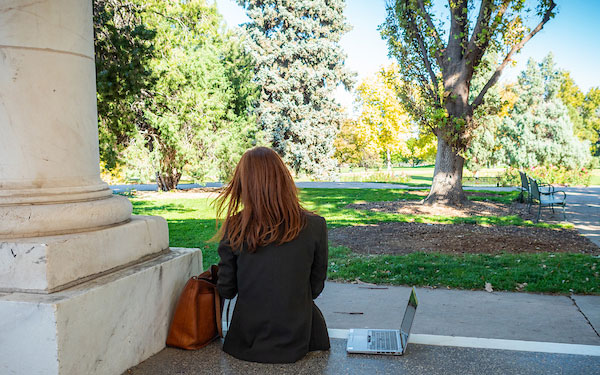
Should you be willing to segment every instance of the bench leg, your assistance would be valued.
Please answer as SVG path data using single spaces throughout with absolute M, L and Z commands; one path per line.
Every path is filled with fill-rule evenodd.
M 563 204 L 563 213 L 564 221 L 566 221 L 566 204 Z
M 542 205 L 540 201 L 540 204 L 539 205 L 537 217 L 535 222 L 538 223 L 540 218 Z

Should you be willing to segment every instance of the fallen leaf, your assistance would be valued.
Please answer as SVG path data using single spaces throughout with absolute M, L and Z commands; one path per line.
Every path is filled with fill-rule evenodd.
M 525 282 L 526 283 L 517 283 L 516 289 L 517 291 L 521 291 L 529 284 Z

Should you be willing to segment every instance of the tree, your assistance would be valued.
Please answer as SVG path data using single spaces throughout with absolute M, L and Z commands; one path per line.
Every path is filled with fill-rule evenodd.
M 407 153 L 406 141 L 410 138 L 412 125 L 409 117 L 399 100 L 396 94 L 394 85 L 390 84 L 389 76 L 397 74 L 397 66 L 392 65 L 371 77 L 367 77 L 356 89 L 356 101 L 359 105 L 361 111 L 357 123 L 357 131 L 366 144 L 371 144 L 373 149 L 384 156 L 388 170 L 391 170 L 392 154 Z
M 585 96 L 570 76 L 569 72 L 563 72 L 563 79 L 559 93 L 559 97 L 568 109 L 575 133 L 581 140 L 590 140 L 592 152 L 596 155 L 600 155 L 600 110 L 600 88 L 591 88 Z
M 339 106 L 332 97 L 333 90 L 341 83 L 348 87 L 352 86 L 352 77 L 344 66 L 345 55 L 339 44 L 340 38 L 349 28 L 343 16 L 344 0 L 287 1 L 265 0 L 238 0 L 239 4 L 245 7 L 248 15 L 252 21 L 245 26 L 249 36 L 248 47 L 255 60 L 256 81 L 261 90 L 257 111 L 258 123 L 268 142 L 297 173 L 303 171 L 318 177 L 328 175 L 333 169 L 333 143 L 343 117 Z
M 504 117 L 498 129 L 499 140 L 507 159 L 507 164 L 519 168 L 529 168 L 542 165 L 546 166 L 551 165 L 563 166 L 569 169 L 579 169 L 587 164 L 590 160 L 589 141 L 581 141 L 575 136 L 568 109 L 559 98 L 559 94 L 564 75 L 556 67 L 550 53 L 540 64 L 531 59 L 528 62 L 526 70 L 519 76 L 518 83 L 513 89 L 518 99 L 508 116 Z
M 380 161 L 380 156 L 376 149 L 364 135 L 359 124 L 356 120 L 349 119 L 345 119 L 342 123 L 340 130 L 334 142 L 335 151 L 334 156 L 339 163 L 344 163 L 353 166 L 371 167 Z
M 206 0 L 177 1 L 143 0 L 133 0 L 126 6 L 136 10 L 142 29 L 151 32 L 153 49 L 151 54 L 135 65 L 127 60 L 120 64 L 109 65 L 116 76 L 123 75 L 131 81 L 137 95 L 135 106 L 131 106 L 126 97 L 120 98 L 124 90 L 106 73 L 107 87 L 118 86 L 112 91 L 99 89 L 99 93 L 108 105 L 99 107 L 101 120 L 111 115 L 114 125 L 108 133 L 127 149 L 113 149 L 119 160 L 124 156 L 136 156 L 123 160 L 132 172 L 147 176 L 149 171 L 154 171 L 154 176 L 161 190 L 173 190 L 184 172 L 199 181 L 211 170 L 217 170 L 219 178 L 226 179 L 244 150 L 252 146 L 255 139 L 256 127 L 251 110 L 257 95 L 257 86 L 251 82 L 253 75 L 253 63 L 248 54 L 243 51 L 239 37 L 225 30 L 223 22 L 214 4 L 209 5 Z M 107 40 L 121 40 L 120 32 L 127 42 L 131 37 L 132 29 L 112 27 L 106 18 L 100 18 L 102 30 L 107 30 Z M 130 44 L 122 48 L 114 47 L 115 53 L 135 55 L 138 51 Z M 131 116 L 121 116 L 105 109 L 130 107 Z M 103 53 L 98 60 L 101 67 L 110 64 Z M 103 139 L 101 130 L 101 144 L 109 150 L 113 144 Z
M 592 133 L 591 139 L 592 143 L 592 151 L 595 156 L 600 156 L 600 88 L 594 87 L 589 90 L 585 97 L 583 105 L 583 117 L 584 127 Z
M 100 158 L 106 170 L 115 168 L 119 160 L 119 155 L 129 143 L 131 137 L 144 120 L 142 112 L 143 94 L 152 84 L 151 72 L 149 68 L 149 62 L 154 52 L 152 44 L 155 34 L 142 23 L 143 8 L 126 0 L 94 0 L 93 7 L 97 99 Z
M 417 120 L 430 127 L 438 139 L 436 162 L 431 190 L 424 202 L 428 204 L 439 203 L 461 205 L 466 199 L 462 186 L 463 155 L 470 142 L 479 123 L 474 116 L 489 90 L 498 80 L 503 70 L 516 54 L 555 14 L 554 10 L 556 5 L 553 0 L 539 0 L 537 8 L 532 10 L 527 7 L 524 0 L 482 0 L 476 16 L 473 2 L 466 0 L 453 0 L 448 2 L 449 24 L 447 28 L 435 18 L 432 0 L 395 0 L 388 3 L 387 8 L 388 16 L 381 28 L 382 37 L 387 40 L 390 55 L 397 59 L 406 81 L 415 83 L 418 87 L 417 93 L 413 92 L 411 84 L 406 86 L 402 97 L 407 109 Z M 481 66 L 484 55 L 490 51 L 509 51 L 498 62 L 492 74 L 473 100 L 469 100 L 472 78 Z M 541 19 L 535 27 L 529 28 L 524 21 L 533 12 Z M 442 40 L 447 35 L 447 42 Z
M 436 150 L 436 145 L 433 133 L 429 132 L 422 133 L 417 137 L 411 137 L 406 142 L 406 153 L 402 155 L 403 159 L 411 162 L 413 167 L 421 163 L 435 160 Z

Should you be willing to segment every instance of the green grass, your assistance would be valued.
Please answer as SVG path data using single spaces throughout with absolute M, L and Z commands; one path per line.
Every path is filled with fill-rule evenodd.
M 514 291 L 519 290 L 534 292 L 591 294 L 599 292 L 600 279 L 599 275 L 600 259 L 591 255 L 559 253 L 513 254 L 504 253 L 499 255 L 476 254 L 454 255 L 438 253 L 414 253 L 406 255 L 386 255 L 370 256 L 353 254 L 345 247 L 334 247 L 330 249 L 328 279 L 352 281 L 358 278 L 360 281 L 381 284 L 430 286 L 435 287 L 451 287 L 467 289 L 483 289 L 486 282 L 490 283 L 494 290 Z
M 600 185 L 600 169 L 595 169 L 591 171 L 592 175 L 591 178 L 590 185 L 594 185 L 596 186 Z
M 362 281 L 389 284 L 445 286 L 470 289 L 482 289 L 485 282 L 490 282 L 495 290 L 515 290 L 517 283 L 528 283 L 523 291 L 567 293 L 572 289 L 576 293 L 598 293 L 600 263 L 597 270 L 591 269 L 600 259 L 588 255 L 572 254 L 504 254 L 497 256 L 478 254 L 461 256 L 444 254 L 417 253 L 401 256 L 382 255 L 374 256 L 357 255 L 342 247 L 332 247 L 330 253 L 329 277 L 333 279 L 352 280 L 358 278 Z M 303 189 L 299 192 L 306 207 L 316 211 L 327 219 L 329 228 L 352 225 L 390 221 L 406 222 L 467 223 L 494 225 L 518 225 L 548 227 L 570 226 L 564 225 L 534 224 L 516 217 L 475 217 L 469 218 L 418 216 L 371 212 L 344 208 L 346 204 L 373 201 L 400 200 L 419 200 L 423 197 L 405 190 L 323 189 Z M 204 268 L 218 262 L 217 245 L 208 241 L 216 232 L 214 210 L 210 205 L 211 200 L 206 198 L 171 198 L 166 194 L 164 198 L 159 196 L 153 199 L 131 198 L 135 214 L 164 216 L 168 223 L 170 243 L 172 247 L 202 248 Z M 486 198 L 508 203 L 516 197 L 516 192 L 494 192 L 495 196 Z M 486 197 L 472 197 L 477 200 Z
M 424 197 L 416 194 L 411 190 L 387 189 L 325 189 L 309 188 L 300 190 L 300 196 L 306 208 L 315 211 L 327 219 L 328 226 L 332 228 L 346 226 L 384 222 L 409 222 L 455 224 L 506 225 L 549 227 L 573 227 L 569 224 L 551 224 L 543 223 L 535 224 L 528 220 L 524 220 L 516 215 L 499 217 L 495 216 L 485 216 L 463 217 L 412 215 L 368 211 L 345 208 L 348 204 L 364 202 L 404 200 L 420 200 Z M 518 192 L 488 192 L 495 195 L 491 197 L 471 197 L 472 200 L 492 200 L 504 203 L 509 203 L 518 197 Z

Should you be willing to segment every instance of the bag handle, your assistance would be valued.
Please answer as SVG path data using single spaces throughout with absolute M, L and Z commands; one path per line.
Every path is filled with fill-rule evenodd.
M 218 335 L 222 338 L 223 338 L 222 325 L 222 313 L 221 300 L 220 296 L 216 287 L 214 288 L 215 306 L 216 319 L 217 325 Z

